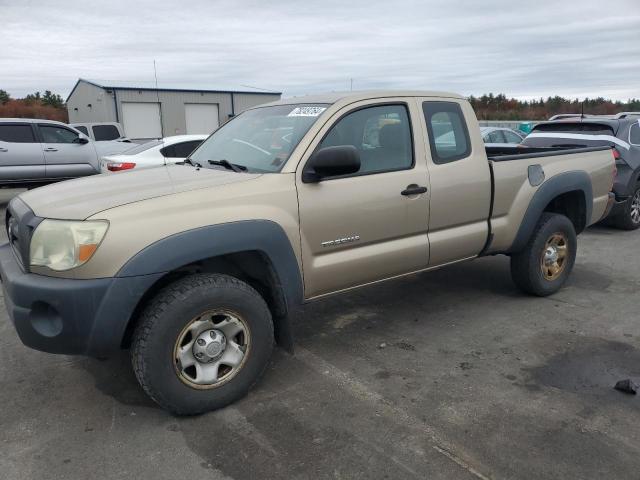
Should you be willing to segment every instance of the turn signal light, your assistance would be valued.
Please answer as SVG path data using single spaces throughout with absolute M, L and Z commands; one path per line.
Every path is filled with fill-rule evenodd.
M 119 163 L 113 162 L 107 164 L 107 169 L 114 172 L 117 171 L 121 171 L 135 168 L 136 164 L 137 163 L 129 162 L 121 162 Z
M 613 148 L 612 151 L 613 156 L 616 160 L 620 158 L 621 156 L 620 152 L 617 149 Z
M 80 244 L 78 251 L 78 260 L 83 263 L 90 259 L 96 250 L 99 244 Z

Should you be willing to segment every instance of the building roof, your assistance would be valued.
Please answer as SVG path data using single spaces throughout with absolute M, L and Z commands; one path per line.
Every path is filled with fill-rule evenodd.
M 67 102 L 74 92 L 80 82 L 84 82 L 103 89 L 120 90 L 133 90 L 173 92 L 187 92 L 226 93 L 252 94 L 265 95 L 281 95 L 283 92 L 267 91 L 259 89 L 253 90 L 231 89 L 205 87 L 201 88 L 189 87 L 167 86 L 160 84 L 156 89 L 155 82 L 133 81 L 94 80 L 90 79 L 79 78 L 67 98 Z

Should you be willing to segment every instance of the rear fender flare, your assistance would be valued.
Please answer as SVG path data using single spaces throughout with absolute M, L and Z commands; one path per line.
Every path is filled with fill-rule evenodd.
M 591 180 L 590 176 L 584 171 L 570 171 L 553 176 L 544 182 L 535 193 L 527 209 L 519 228 L 513 243 L 508 253 L 512 253 L 520 251 L 525 247 L 531 236 L 544 210 L 555 197 L 573 191 L 578 191 L 582 192 L 585 198 L 586 214 L 586 223 L 588 224 L 591 218 L 593 205 L 593 196 Z

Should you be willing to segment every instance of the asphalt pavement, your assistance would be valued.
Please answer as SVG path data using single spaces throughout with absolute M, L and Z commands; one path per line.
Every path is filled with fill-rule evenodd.
M 145 396 L 132 373 L 127 352 L 107 360 L 49 355 L 22 346 L 7 316 L 4 305 L 0 305 L 0 479 L 104 479 L 396 479 L 567 479 L 638 478 L 640 474 L 640 398 L 613 390 L 616 381 L 628 377 L 640 383 L 640 325 L 638 312 L 640 281 L 640 232 L 626 232 L 595 226 L 579 237 L 579 253 L 573 274 L 563 291 L 546 299 L 522 295 L 510 280 L 508 258 L 490 257 L 369 287 L 309 304 L 292 314 L 297 346 L 295 356 L 277 350 L 266 373 L 248 397 L 223 410 L 192 418 L 177 418 L 163 411 Z M 0 202 L 5 202 L 16 192 L 2 190 Z

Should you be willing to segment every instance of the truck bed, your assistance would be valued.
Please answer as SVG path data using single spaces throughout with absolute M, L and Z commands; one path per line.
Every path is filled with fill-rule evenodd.
M 568 145 L 557 147 L 528 147 L 524 146 L 512 147 L 508 146 L 502 147 L 485 147 L 486 152 L 489 160 L 496 162 L 513 160 L 526 159 L 549 156 L 574 154 L 605 150 L 610 150 L 611 146 L 583 147 L 573 147 Z
M 538 189 L 550 178 L 571 170 L 593 172 L 592 179 L 593 184 L 610 179 L 613 173 L 610 164 L 602 161 L 603 155 L 610 147 L 574 148 L 538 148 L 500 147 L 501 152 L 495 152 L 496 148 L 491 147 L 487 149 L 492 176 L 493 200 L 490 218 L 490 234 L 491 240 L 486 253 L 501 253 L 509 250 L 513 243 L 531 200 Z M 609 194 L 595 196 L 591 218 L 587 219 L 588 226 L 599 220 L 606 208 Z M 542 172 L 541 183 L 537 184 L 536 178 L 530 178 Z M 522 162 L 528 162 L 527 168 L 523 168 Z

